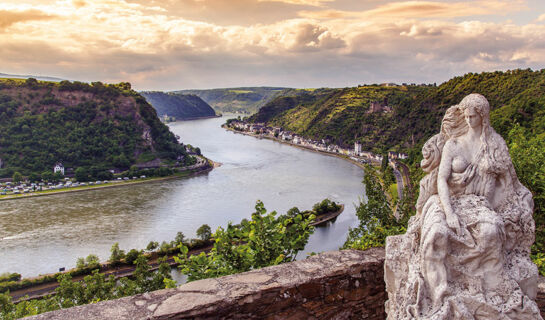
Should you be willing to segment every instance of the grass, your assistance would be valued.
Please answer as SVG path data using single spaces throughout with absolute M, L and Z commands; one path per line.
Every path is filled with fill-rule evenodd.
M 390 194 L 391 194 L 393 202 L 395 203 L 397 201 L 398 197 L 397 187 L 397 183 L 393 183 L 395 184 L 390 185 L 389 190 Z
M 252 93 L 254 91 L 248 90 L 230 90 L 228 91 L 233 93 L 240 94 Z

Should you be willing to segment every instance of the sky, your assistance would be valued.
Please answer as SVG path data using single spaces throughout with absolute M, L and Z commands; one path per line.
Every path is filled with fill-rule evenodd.
M 342 87 L 388 82 L 403 83 L 439 83 L 466 73 L 524 68 L 545 69 L 545 1 L 541 0 L 440 0 L 418 1 L 364 0 L 1 0 L 0 5 L 0 72 L 58 77 L 69 80 L 115 82 L 129 81 L 136 90 L 200 89 L 245 86 L 278 86 L 303 88 Z

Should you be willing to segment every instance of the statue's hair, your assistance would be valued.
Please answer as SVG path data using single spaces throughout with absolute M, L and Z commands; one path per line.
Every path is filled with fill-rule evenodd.
M 447 109 L 447 110 L 441 124 L 441 134 L 445 137 L 445 141 L 451 138 L 455 138 L 461 136 L 467 132 L 468 128 L 467 124 L 465 121 L 463 111 L 464 113 L 464 109 L 459 105 L 454 105 Z

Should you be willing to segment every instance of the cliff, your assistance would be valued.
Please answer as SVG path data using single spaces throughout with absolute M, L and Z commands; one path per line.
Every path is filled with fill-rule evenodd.
M 139 93 L 155 108 L 159 117 L 166 115 L 174 117 L 178 120 L 185 120 L 206 117 L 211 117 L 216 115 L 215 112 L 210 105 L 197 96 L 192 94 L 184 95 L 160 92 L 143 92 Z
M 51 172 L 55 163 L 60 162 L 67 168 L 88 167 L 95 170 L 126 169 L 133 164 L 158 158 L 168 161 L 174 161 L 179 157 L 186 154 L 185 148 L 158 118 L 154 109 L 126 83 L 108 85 L 97 82 L 90 84 L 76 82 L 62 81 L 58 83 L 37 81 L 31 78 L 26 80 L 0 79 L 0 157 L 2 164 L 0 171 L 0 177 L 10 177 L 16 170 L 25 175 L 34 173 Z

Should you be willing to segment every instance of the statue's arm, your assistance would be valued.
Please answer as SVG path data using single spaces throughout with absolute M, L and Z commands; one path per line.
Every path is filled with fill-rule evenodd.
M 449 227 L 453 229 L 460 235 L 460 227 L 458 217 L 454 212 L 451 205 L 449 189 L 448 183 L 448 179 L 451 174 L 452 162 L 455 155 L 454 148 L 454 141 L 448 140 L 443 149 L 441 160 L 439 166 L 437 182 L 438 194 L 445 213 L 446 221 Z

